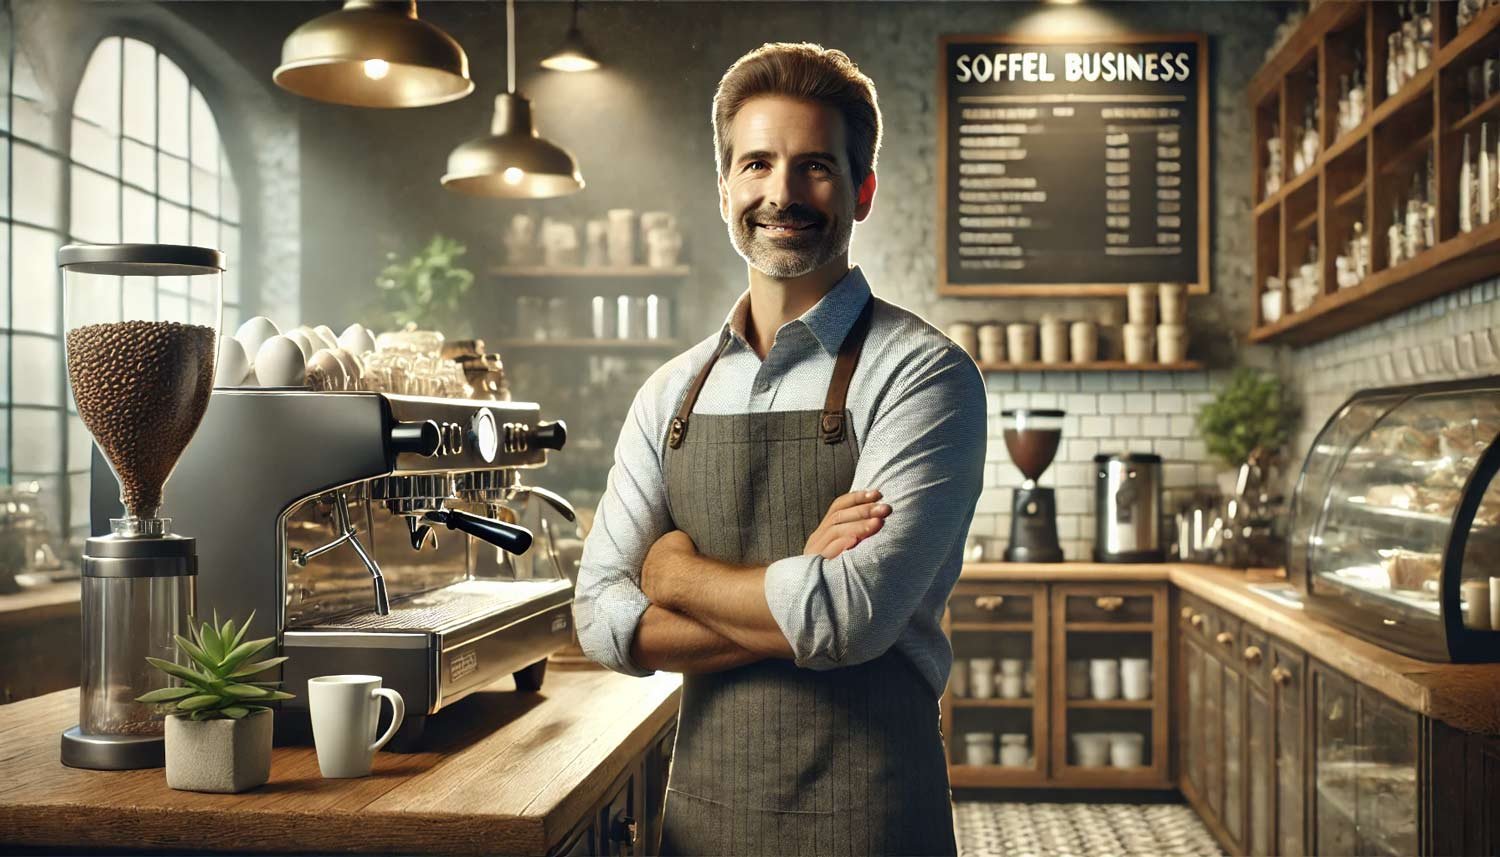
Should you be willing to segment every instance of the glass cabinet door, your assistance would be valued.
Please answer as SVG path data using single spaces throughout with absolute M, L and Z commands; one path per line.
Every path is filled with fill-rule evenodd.
M 1356 798 L 1357 733 L 1354 684 L 1344 677 L 1320 667 L 1312 669 L 1314 707 L 1313 711 L 1314 767 L 1314 829 L 1315 853 L 1329 857 L 1350 857 L 1358 853 Z
M 1246 759 L 1248 798 L 1248 818 L 1249 828 L 1246 849 L 1252 857 L 1262 857 L 1271 853 L 1271 830 L 1272 818 L 1269 804 L 1273 789 L 1270 774 L 1271 750 L 1270 743 L 1271 709 L 1267 692 L 1249 684 L 1246 697 L 1245 720 L 1247 748 Z
M 1271 688 L 1275 719 L 1274 740 L 1275 778 L 1275 853 L 1284 857 L 1301 857 L 1307 853 L 1305 834 L 1305 784 L 1304 768 L 1305 754 L 1303 722 L 1305 669 L 1301 655 L 1274 645 Z
M 1201 797 L 1206 795 L 1203 768 L 1205 757 L 1203 743 L 1204 718 L 1202 684 L 1202 661 L 1204 656 L 1200 648 L 1184 636 L 1181 643 L 1182 661 L 1186 685 L 1186 697 L 1183 708 L 1187 721 L 1182 727 L 1184 737 L 1182 754 L 1186 771 L 1186 776 L 1195 794 Z
M 1237 843 L 1243 843 L 1244 825 L 1244 768 L 1242 764 L 1242 716 L 1244 709 L 1242 693 L 1244 679 L 1236 670 L 1222 665 L 1222 691 L 1223 745 L 1224 801 L 1222 819 L 1231 839 Z
M 1362 686 L 1358 688 L 1358 745 L 1356 773 L 1356 816 L 1359 838 L 1359 853 L 1366 855 L 1409 855 L 1417 853 L 1417 820 L 1418 814 L 1417 759 L 1418 714 L 1397 705 L 1379 693 Z
M 1222 707 L 1223 666 L 1211 655 L 1205 652 L 1201 654 L 1203 699 L 1202 720 L 1202 742 L 1205 796 L 1212 811 L 1218 818 L 1224 818 L 1224 780 L 1222 730 L 1225 714 Z

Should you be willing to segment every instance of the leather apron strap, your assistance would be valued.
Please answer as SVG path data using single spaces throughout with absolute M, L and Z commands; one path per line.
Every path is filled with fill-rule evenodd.
M 846 403 L 848 391 L 870 326 L 874 307 L 874 298 L 870 296 L 842 342 L 830 381 L 819 426 L 820 436 L 825 444 L 841 443 L 846 433 Z M 667 440 L 669 448 L 678 449 L 687 432 L 691 413 L 712 370 L 730 342 L 731 334 L 727 325 L 714 351 L 695 377 L 670 425 Z

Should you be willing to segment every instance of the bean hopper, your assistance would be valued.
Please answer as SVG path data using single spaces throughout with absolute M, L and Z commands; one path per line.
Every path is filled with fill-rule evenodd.
M 64 245 L 57 254 L 63 272 L 66 310 L 66 364 L 78 414 L 107 461 L 119 487 L 124 516 L 111 519 L 110 533 L 86 539 L 82 565 L 82 665 L 79 724 L 62 734 L 61 760 L 70 767 L 111 770 L 158 767 L 164 764 L 163 720 L 155 706 L 137 702 L 135 698 L 172 681 L 145 661 L 148 656 L 179 662 L 173 635 L 183 633 L 194 603 L 197 562 L 195 539 L 170 532 L 170 518 L 162 517 L 162 489 L 204 414 L 213 384 L 221 313 L 222 252 L 177 244 Z
M 1013 491 L 1010 542 L 1003 556 L 1007 562 L 1062 562 L 1063 556 L 1058 539 L 1055 496 L 1052 488 L 1039 486 L 1037 482 L 1053 461 L 1060 443 L 1064 412 L 1060 410 L 1014 409 L 1001 412 L 1004 441 L 1012 460 L 1024 478 L 1022 485 Z

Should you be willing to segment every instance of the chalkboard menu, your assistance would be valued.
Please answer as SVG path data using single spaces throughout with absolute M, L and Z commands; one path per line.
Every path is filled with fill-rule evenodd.
M 1052 42 L 983 35 L 943 36 L 939 52 L 939 290 L 941 294 L 1062 296 L 1121 293 L 1130 282 L 1185 283 L 1195 293 L 1208 289 L 1208 71 L 1206 42 L 1201 34 L 1181 35 L 1126 35 Z

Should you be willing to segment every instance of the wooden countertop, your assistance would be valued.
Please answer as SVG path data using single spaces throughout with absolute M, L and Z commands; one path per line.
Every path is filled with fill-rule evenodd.
M 77 579 L 22 590 L 15 593 L 0 595 L 0 627 L 35 623 L 70 616 L 77 616 L 79 612 L 81 585 Z
M 1500 735 L 1500 664 L 1453 664 L 1426 662 L 1401 655 L 1368 642 L 1298 610 L 1281 605 L 1250 590 L 1248 585 L 1280 577 L 1280 570 L 1266 569 L 1239 571 L 1214 566 L 1179 563 L 1149 564 L 1066 563 L 1048 564 L 976 563 L 964 565 L 959 582 L 993 581 L 1016 582 L 1136 582 L 1164 580 L 1307 652 L 1310 656 L 1387 695 L 1401 705 L 1465 731 Z
M 642 680 L 603 671 L 557 671 L 548 675 L 540 693 L 515 693 L 510 678 L 463 700 L 428 721 L 428 750 L 414 754 L 378 753 L 371 777 L 346 780 L 321 779 L 312 746 L 276 747 L 269 784 L 241 795 L 214 795 L 170 790 L 162 770 L 100 772 L 68 769 L 59 762 L 59 734 L 78 720 L 76 688 L 0 707 L 0 836 L 7 844 L 163 849 L 452 854 L 544 854 L 623 772 L 631 758 L 645 751 L 651 739 L 677 715 L 680 677 L 662 672 Z

